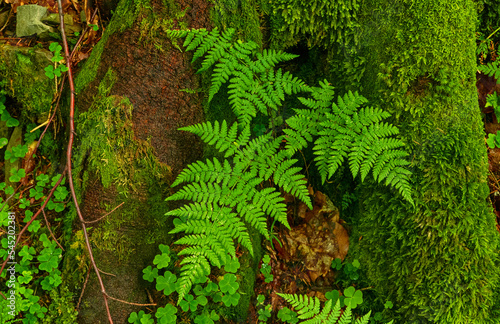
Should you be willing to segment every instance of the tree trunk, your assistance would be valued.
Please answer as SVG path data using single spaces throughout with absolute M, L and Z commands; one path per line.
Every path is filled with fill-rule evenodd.
M 475 86 L 475 5 L 472 1 L 440 0 L 436 1 L 365 1 L 363 11 L 364 49 L 369 57 L 364 89 L 370 90 L 370 99 L 392 113 L 411 154 L 415 208 L 406 203 L 391 190 L 379 187 L 365 191 L 359 232 L 362 237 L 359 254 L 371 282 L 382 298 L 394 302 L 397 314 L 396 323 L 483 323 L 498 322 L 491 314 L 493 304 L 498 297 L 494 292 L 498 285 L 498 235 L 495 225 L 495 218 L 487 201 L 488 189 L 486 182 L 487 164 L 484 136 Z
M 84 217 L 87 221 L 97 220 L 123 202 L 118 209 L 92 225 L 91 237 L 97 265 L 102 272 L 106 292 L 113 297 L 141 304 L 150 303 L 147 290 L 153 288 L 142 279 L 142 270 L 151 263 L 160 243 L 169 244 L 168 222 L 164 215 L 168 207 L 164 199 L 168 195 L 170 182 L 186 164 L 200 157 L 201 147 L 193 135 L 177 131 L 181 127 L 203 121 L 202 97 L 197 93 L 180 92 L 184 89 L 198 89 L 200 85 L 187 55 L 174 48 L 165 35 L 164 29 L 185 26 L 193 28 L 209 28 L 208 1 L 197 0 L 136 2 L 132 0 L 121 0 L 105 33 L 76 79 L 77 107 L 76 127 L 78 141 L 74 157 L 74 176 L 76 180 Z M 92 269 L 84 293 L 79 316 L 79 323 L 108 323 L 101 290 Z M 140 308 L 111 300 L 110 305 L 114 323 L 127 323 L 128 315 Z M 74 228 L 79 229 L 79 222 L 75 221 Z M 67 269 L 74 269 L 75 265 L 68 264 Z

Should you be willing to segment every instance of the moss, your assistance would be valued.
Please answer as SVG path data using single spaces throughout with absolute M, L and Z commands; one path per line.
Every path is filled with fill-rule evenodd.
M 179 5 L 173 0 L 163 0 L 163 6 L 158 10 L 153 10 L 153 8 L 148 8 L 149 13 L 142 18 L 139 23 L 140 35 L 139 40 L 142 41 L 153 42 L 154 45 L 158 50 L 163 51 L 170 49 L 171 45 L 169 40 L 161 34 L 171 29 L 186 29 L 188 26 L 185 20 L 186 12 L 190 9 L 187 7 L 183 10 L 181 10 Z
M 54 95 L 55 81 L 45 76 L 44 68 L 53 63 L 50 61 L 52 54 L 45 50 L 36 48 L 14 47 L 7 45 L 0 45 L 0 75 L 2 75 L 2 80 L 0 86 L 6 90 L 6 94 L 16 99 L 22 106 L 19 116 L 13 116 L 19 119 L 22 124 L 28 121 L 35 122 L 39 122 L 45 120 L 51 107 L 52 99 Z
M 239 292 L 241 296 L 238 305 L 232 308 L 234 315 L 234 319 L 240 322 L 248 319 L 248 312 L 250 303 L 254 300 L 254 291 L 255 281 L 259 270 L 258 265 L 263 256 L 262 237 L 255 229 L 249 227 L 249 233 L 251 238 L 254 251 L 254 255 L 252 257 L 249 253 L 245 253 L 239 260 L 240 264 L 240 269 L 238 274 L 239 278 L 239 286 L 240 284 Z
M 120 192 L 137 191 L 136 185 L 143 176 L 143 170 L 148 170 L 154 177 L 161 179 L 169 173 L 169 168 L 158 161 L 149 142 L 136 139 L 134 135 L 132 120 L 132 106 L 127 98 L 119 98 L 115 96 L 108 96 L 109 92 L 115 81 L 115 76 L 110 68 L 98 88 L 98 93 L 91 109 L 87 112 L 80 114 L 77 121 L 77 132 L 85 135 L 85 140 L 81 142 L 79 149 L 83 152 L 91 151 L 88 156 L 82 154 L 77 164 L 81 164 L 84 158 L 88 160 L 88 162 L 99 174 L 103 185 L 106 189 L 112 184 L 116 185 Z
M 261 1 L 251 0 L 231 0 L 229 1 L 214 1 L 215 5 L 211 10 L 211 19 L 216 27 L 217 27 L 221 30 L 225 30 L 228 28 L 232 28 L 236 29 L 239 38 L 243 40 L 252 40 L 262 47 L 263 43 L 262 38 L 262 34 L 260 30 L 260 21 L 258 9 L 258 5 Z
M 364 207 L 357 225 L 361 237 L 359 254 L 362 265 L 366 265 L 368 276 L 381 298 L 392 300 L 396 306 L 395 321 L 405 323 L 427 322 L 448 323 L 479 323 L 498 322 L 491 314 L 499 285 L 498 261 L 499 237 L 495 224 L 495 217 L 487 203 L 488 189 L 486 182 L 487 164 L 483 127 L 480 119 L 475 84 L 475 8 L 472 1 L 429 0 L 400 2 L 384 1 L 370 1 L 365 4 L 364 22 L 367 27 L 377 24 L 378 29 L 366 28 L 364 38 L 370 40 L 365 51 L 370 54 L 365 83 L 371 100 L 392 113 L 411 154 L 415 208 L 409 206 L 392 190 L 371 185 L 364 187 L 361 199 Z
M 76 323 L 77 316 L 77 312 L 73 301 L 74 297 L 70 291 L 65 285 L 61 285 L 61 286 L 50 291 L 51 302 L 48 307 L 48 311 L 44 318 L 41 321 L 41 323 L 54 324 L 52 323 L 65 324 L 71 324 Z
M 87 166 L 87 172 L 91 172 L 99 177 L 104 189 L 111 188 L 116 189 L 116 194 L 111 193 L 116 199 L 105 206 L 99 206 L 104 210 L 108 211 L 123 202 L 127 207 L 113 213 L 107 217 L 99 228 L 95 230 L 92 236 L 92 241 L 99 242 L 101 249 L 117 252 L 120 256 L 129 257 L 134 251 L 129 248 L 134 242 L 144 242 L 144 237 L 137 238 L 122 234 L 121 228 L 134 220 L 140 210 L 142 214 L 149 209 L 148 202 L 139 196 L 149 188 L 155 188 L 161 191 L 165 186 L 170 173 L 170 167 L 158 161 L 149 142 L 136 139 L 134 135 L 132 120 L 132 106 L 127 99 L 108 95 L 116 78 L 111 68 L 100 83 L 92 108 L 87 112 L 80 114 L 77 120 L 77 132 L 85 135 L 79 147 L 80 153 L 74 164 L 80 167 Z M 151 238 L 161 226 L 156 223 L 151 223 Z M 86 190 L 86 184 L 82 182 L 82 189 Z M 153 194 L 158 200 L 158 195 L 154 189 Z M 76 174 L 81 169 L 77 168 Z
M 103 34 L 99 42 L 95 45 L 89 58 L 85 63 L 81 71 L 75 79 L 75 90 L 77 94 L 84 90 L 85 87 L 95 79 L 100 64 L 102 53 L 110 36 L 117 32 L 122 32 L 126 29 L 131 27 L 135 21 L 141 9 L 149 7 L 149 0 L 121 0 L 116 9 L 114 16 L 116 17 L 120 17 L 120 19 L 112 19 Z

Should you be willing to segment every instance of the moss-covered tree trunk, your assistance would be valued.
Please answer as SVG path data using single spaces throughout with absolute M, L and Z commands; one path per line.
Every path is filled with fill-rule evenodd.
M 498 323 L 500 319 L 492 314 L 494 302 L 500 297 L 494 293 L 498 285 L 498 234 L 495 227 L 495 218 L 487 201 L 488 189 L 486 182 L 487 165 L 486 150 L 475 85 L 475 5 L 473 1 L 444 0 L 378 1 L 369 0 L 363 3 L 361 24 L 364 29 L 362 37 L 364 49 L 369 57 L 364 88 L 370 91 L 370 99 L 392 113 L 411 154 L 415 207 L 402 200 L 395 191 L 380 187 L 368 189 L 362 198 L 360 255 L 370 280 L 382 298 L 393 301 L 396 306 L 396 323 Z
M 164 215 L 168 207 L 164 199 L 168 196 L 171 180 L 188 163 L 201 156 L 202 149 L 195 136 L 176 130 L 180 127 L 203 121 L 202 96 L 197 92 L 181 92 L 182 89 L 198 89 L 200 85 L 187 55 L 174 48 L 165 35 L 165 29 L 182 27 L 209 28 L 208 1 L 201 0 L 161 1 L 147 1 L 121 0 L 103 36 L 76 78 L 77 108 L 76 126 L 78 142 L 75 147 L 73 172 L 84 216 L 87 221 L 99 220 L 91 225 L 90 235 L 97 266 L 101 269 L 106 291 L 110 296 L 131 302 L 144 304 L 152 302 L 142 276 L 142 269 L 151 264 L 160 243 L 169 244 L 167 219 Z M 108 323 L 100 287 L 92 270 L 84 293 L 79 315 L 79 323 Z M 115 323 L 126 323 L 130 313 L 141 308 L 110 300 L 110 308 Z M 66 268 L 68 272 L 75 271 L 78 259 L 67 258 Z M 86 273 L 80 269 L 75 278 L 81 286 Z M 78 219 L 74 217 L 73 230 L 80 230 Z M 104 218 L 100 218 L 122 203 L 121 207 Z M 78 235 L 74 235 L 73 244 L 82 238 Z

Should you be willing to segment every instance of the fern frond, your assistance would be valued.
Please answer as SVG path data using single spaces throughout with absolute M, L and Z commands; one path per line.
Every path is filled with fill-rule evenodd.
M 304 178 L 304 176 L 299 172 L 303 169 L 299 167 L 291 167 L 298 161 L 295 159 L 289 159 L 284 161 L 279 165 L 277 167 L 273 175 L 273 179 L 276 184 L 284 189 L 284 191 L 288 192 L 295 196 L 305 203 L 312 210 L 312 205 L 310 199 L 308 198 L 309 194 L 307 187 L 307 182 Z
M 206 235 L 190 235 L 183 238 L 186 242 L 196 242 L 196 244 L 190 243 L 194 246 L 190 246 L 186 247 L 177 254 L 180 255 L 184 255 L 201 256 L 207 259 L 210 263 L 220 267 L 225 264 L 228 257 L 227 253 L 225 253 L 223 246 L 220 242 L 207 237 Z M 180 242 L 176 242 L 176 244 L 185 244 Z
M 176 179 L 172 186 L 174 187 L 182 183 L 187 182 L 215 182 L 219 183 L 221 182 L 227 183 L 231 175 L 232 169 L 228 161 L 224 160 L 222 165 L 217 158 L 213 158 L 213 162 L 207 159 L 205 163 L 198 161 L 187 166 Z
M 277 293 L 295 308 L 298 314 L 297 318 L 305 320 L 299 323 L 304 324 L 348 324 L 352 323 L 352 310 L 348 305 L 345 310 L 341 313 L 340 300 L 337 300 L 335 305 L 332 309 L 332 300 L 328 300 L 320 312 L 320 303 L 318 297 L 310 297 L 306 295 L 287 294 Z M 370 312 L 356 320 L 355 324 L 366 324 L 369 322 L 371 311 Z
M 212 124 L 210 121 L 181 128 L 179 130 L 188 131 L 199 136 L 202 141 L 210 145 L 214 145 L 221 153 L 227 151 L 226 157 L 232 155 L 239 145 L 245 145 L 248 140 L 250 129 L 244 129 L 240 137 L 238 137 L 238 144 L 235 145 L 238 127 L 238 123 L 234 123 L 228 131 L 226 121 L 224 120 L 221 126 L 217 120 Z
M 485 65 L 480 65 L 478 66 L 478 70 L 485 74 L 489 76 L 494 76 L 496 80 L 500 80 L 500 61 L 498 60 L 489 63 Z
M 204 39 L 209 33 L 206 29 L 201 29 L 197 30 L 190 30 L 188 35 L 183 45 L 186 49 L 186 51 L 190 51 L 195 49 L 202 43 Z
M 182 265 L 181 270 L 181 275 L 178 281 L 178 286 L 177 291 L 179 295 L 178 303 L 183 299 L 186 294 L 190 291 L 193 284 L 197 278 L 202 278 L 207 276 L 210 272 L 210 264 L 205 256 L 198 254 L 196 255 L 188 256 L 183 259 L 180 263 Z
M 300 98 L 301 103 L 310 108 L 310 111 L 303 109 L 295 109 L 296 115 L 286 121 L 291 130 L 284 130 L 288 137 L 287 149 L 293 153 L 298 149 L 303 148 L 306 142 L 316 136 L 313 149 L 316 156 L 314 160 L 317 166 L 323 182 L 332 176 L 347 158 L 349 162 L 349 168 L 354 178 L 359 174 L 362 182 L 365 178 L 372 169 L 375 180 L 379 182 L 385 179 L 385 183 L 397 189 L 403 197 L 412 203 L 411 197 L 410 172 L 404 168 L 409 164 L 405 159 L 407 155 L 403 149 L 404 143 L 397 139 L 390 137 L 399 134 L 397 127 L 383 121 L 390 114 L 378 108 L 370 107 L 360 107 L 368 101 L 357 93 L 349 92 L 343 96 L 337 98 L 337 102 L 329 102 L 333 97 L 333 88 L 323 81 L 320 88 L 314 88 L 310 98 Z
M 194 37 L 195 33 L 194 33 L 190 30 L 167 30 L 166 33 L 168 38 L 180 38 L 187 37 L 185 42 L 186 44 L 187 39 L 191 39 Z M 190 43 L 191 40 L 189 40 Z
M 276 293 L 283 298 L 294 307 L 297 311 L 299 319 L 308 319 L 314 316 L 319 313 L 320 307 L 320 300 L 316 297 L 310 297 L 306 295 L 286 294 Z
M 227 31 L 223 32 L 221 38 L 216 28 L 211 33 L 209 37 L 205 38 L 206 43 L 205 47 L 199 47 L 195 53 L 192 61 L 203 56 L 206 52 L 206 47 L 210 48 L 202 63 L 202 67 L 196 73 L 200 73 L 207 70 L 218 61 L 223 57 L 227 56 L 227 54 L 230 50 L 232 46 L 232 40 L 234 33 L 234 29 L 228 29 Z

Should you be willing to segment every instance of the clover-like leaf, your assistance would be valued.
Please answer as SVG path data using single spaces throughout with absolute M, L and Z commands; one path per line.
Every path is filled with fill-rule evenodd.
M 26 245 L 24 245 L 22 249 L 19 252 L 19 257 L 20 255 L 23 259 L 24 260 L 30 261 L 34 258 L 33 257 L 36 252 L 34 248 L 35 247 L 29 247 Z
M 340 296 L 340 294 L 338 290 L 333 290 L 329 292 L 328 291 L 325 295 L 325 299 L 326 298 L 333 301 L 332 302 L 334 305 L 336 301 Z
M 56 42 L 52 42 L 49 46 L 49 50 L 52 52 L 60 52 L 62 50 L 62 46 L 58 43 Z
M 144 269 L 143 270 L 144 276 L 143 274 L 143 279 L 148 281 L 149 282 L 153 282 L 156 277 L 157 279 L 158 275 L 158 270 L 155 266 L 155 268 L 153 268 L 150 266 L 149 266 Z
M 41 227 L 41 222 L 38 220 L 36 220 L 32 222 L 28 228 L 28 231 L 32 233 L 37 233 L 38 231 Z
M 15 127 L 19 126 L 19 121 L 16 119 L 12 117 L 11 117 L 7 119 L 6 124 L 7 127 Z
M 170 247 L 168 245 L 160 244 L 159 247 L 160 251 L 165 254 L 170 254 Z
M 298 322 L 297 313 L 291 310 L 287 307 L 285 307 L 278 311 L 277 317 L 278 317 L 281 321 L 289 323 L 296 323 Z
M 9 181 L 14 182 L 18 182 L 23 178 L 26 176 L 25 170 L 24 169 L 20 169 L 16 170 L 17 169 L 11 169 L 11 174 L 13 174 L 9 177 Z
M 393 303 L 390 301 L 386 301 L 386 303 L 384 305 L 385 308 L 388 309 L 392 309 L 393 307 Z
M 216 294 L 212 296 L 212 299 L 214 303 L 217 303 L 222 301 L 223 294 L 221 292 L 217 292 Z
M 54 176 L 53 175 L 51 185 L 52 187 L 56 185 L 57 181 L 59 181 L 59 179 L 60 179 L 62 175 L 60 174 L 58 174 Z M 61 182 L 62 186 L 64 184 L 65 180 L 64 178 Z
M 62 283 L 62 279 L 60 275 L 61 273 L 60 271 L 56 269 L 57 270 L 53 272 L 48 276 L 46 277 L 41 281 L 42 289 L 49 291 L 56 287 L 57 287 Z
M 219 282 L 219 286 L 222 292 L 224 293 L 235 294 L 239 287 L 239 285 L 237 281 L 236 275 L 232 274 L 228 273 L 230 274 L 225 274 L 223 279 Z
M 240 294 L 238 293 L 234 293 L 236 294 L 229 294 L 222 296 L 222 301 L 225 305 L 226 307 L 235 306 L 238 304 L 240 298 Z
M 56 203 L 55 206 L 54 210 L 57 212 L 61 212 L 65 209 L 65 205 L 62 203 Z
M 156 279 L 156 289 L 159 291 L 163 290 L 165 295 L 169 295 L 175 291 L 176 289 L 176 285 L 177 277 L 169 271 L 166 271 L 164 275 L 162 276 L 158 276 Z
M 331 265 L 332 269 L 336 270 L 340 270 L 342 266 L 342 260 L 339 258 L 335 258 L 337 259 L 332 260 L 332 264 Z
M 6 186 L 5 193 L 5 194 L 10 195 L 14 193 L 14 188 L 12 186 L 8 186 L 7 188 Z
M 194 296 L 190 294 L 189 294 L 184 297 L 184 298 L 179 304 L 179 305 L 184 312 L 186 312 L 190 309 L 193 312 L 195 312 L 197 308 L 198 304 L 198 301 L 194 299 Z
M 201 295 L 197 297 L 196 300 L 197 301 L 199 305 L 203 306 L 207 305 L 208 301 L 208 299 L 203 295 Z
M 210 281 L 211 282 L 208 282 L 204 290 L 205 290 L 205 293 L 209 293 L 218 291 L 219 286 L 215 283 Z
M 236 273 L 237 271 L 240 267 L 240 263 L 235 259 L 231 259 L 224 267 L 225 271 L 228 272 L 232 273 Z
M 69 194 L 68 190 L 63 186 L 58 186 L 54 194 L 55 201 L 64 201 L 65 199 Z
M 24 209 L 25 209 L 25 208 L 30 206 L 30 201 L 24 197 L 19 200 L 19 208 Z
M 46 185 L 46 183 L 48 183 L 50 179 L 48 175 L 46 174 L 41 174 L 36 177 L 37 181 L 37 186 L 42 186 L 42 187 Z
M 263 304 L 265 300 L 265 296 L 261 294 L 260 293 L 257 297 L 257 301 L 259 304 Z
M 26 144 L 24 145 L 18 145 L 12 148 L 12 152 L 16 157 L 20 158 L 24 158 L 28 152 L 29 150 L 28 145 Z
M 32 272 L 30 271 L 23 271 L 21 276 L 18 277 L 18 280 L 20 284 L 26 284 L 30 282 L 33 278 Z
M 269 317 L 271 317 L 271 313 L 270 308 L 271 310 L 271 305 L 269 305 L 269 306 L 259 310 L 258 312 L 259 316 L 258 319 L 262 321 L 266 322 Z
M 153 264 L 157 265 L 158 269 L 160 269 L 168 267 L 169 264 L 171 259 L 169 255 L 167 253 L 163 253 L 160 255 L 156 255 L 153 261 Z
M 48 65 L 50 66 L 45 67 L 45 75 L 50 79 L 54 79 L 55 77 L 54 71 L 54 67 L 52 65 Z
M 157 322 L 160 324 L 172 324 L 176 323 L 177 316 L 175 315 L 177 312 L 177 308 L 171 304 L 167 304 L 165 307 L 161 307 L 157 310 L 155 315 L 156 317 L 159 321 Z
M 361 290 L 357 290 L 353 287 L 352 286 L 347 288 L 344 292 L 345 300 L 344 299 L 345 305 L 349 306 L 353 309 L 355 309 L 358 305 L 363 303 L 363 295 Z

